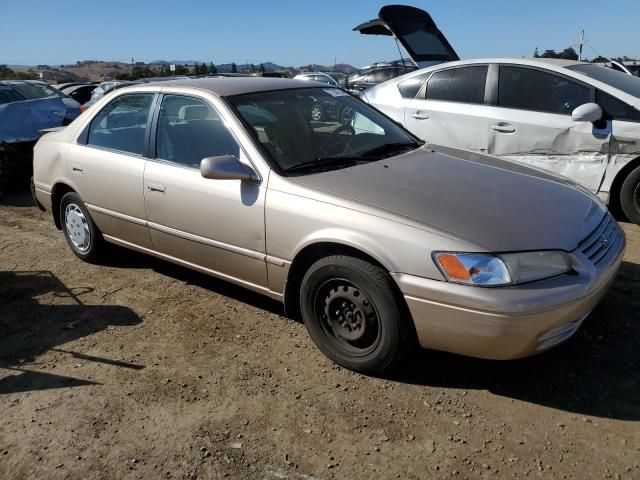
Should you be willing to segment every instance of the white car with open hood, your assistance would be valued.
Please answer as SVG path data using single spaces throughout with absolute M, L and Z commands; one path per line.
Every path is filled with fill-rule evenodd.
M 610 205 L 620 207 L 629 219 L 640 225 L 640 79 L 599 65 L 575 61 L 544 59 L 481 59 L 461 61 L 427 13 L 414 7 L 388 6 L 381 9 L 379 18 L 355 28 L 364 34 L 393 34 L 417 63 L 427 67 L 368 89 L 361 95 L 365 100 L 428 142 L 491 154 L 562 174 L 588 189 Z

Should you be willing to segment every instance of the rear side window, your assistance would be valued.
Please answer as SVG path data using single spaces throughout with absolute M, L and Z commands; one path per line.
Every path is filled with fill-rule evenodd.
M 118 97 L 105 106 L 96 116 L 90 124 L 87 144 L 143 156 L 146 129 L 151 105 L 155 94 L 148 94 L 131 94 Z
M 569 115 L 575 108 L 591 101 L 591 89 L 588 87 L 558 75 L 534 69 L 511 66 L 500 66 L 498 101 L 499 106 L 504 107 Z
M 607 119 L 640 122 L 640 111 L 616 98 L 611 95 L 597 89 L 596 96 L 596 102 L 602 109 Z
M 202 160 L 207 157 L 225 155 L 233 155 L 239 158 L 239 146 L 227 128 L 217 112 L 208 102 L 192 97 L 177 95 L 166 95 L 163 100 L 158 120 L 156 148 L 156 157 L 160 159 L 186 166 L 198 168 Z
M 26 99 L 12 88 L 0 85 L 0 105 L 24 100 Z
M 485 64 L 485 66 L 473 66 L 449 69 L 437 72 L 432 75 L 428 82 L 426 92 L 426 99 L 477 104 L 483 104 L 485 95 L 485 86 L 488 68 Z
M 424 73 L 420 75 L 417 75 L 398 84 L 398 88 L 402 97 L 414 99 L 429 75 L 429 73 Z

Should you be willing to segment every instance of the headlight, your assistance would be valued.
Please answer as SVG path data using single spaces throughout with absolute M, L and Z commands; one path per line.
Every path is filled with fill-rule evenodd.
M 571 263 L 568 255 L 561 251 L 539 251 L 496 255 L 490 254 L 483 254 L 438 252 L 433 254 L 434 261 L 448 281 L 456 283 L 481 286 L 497 286 L 517 284 L 530 282 L 563 274 L 571 270 Z

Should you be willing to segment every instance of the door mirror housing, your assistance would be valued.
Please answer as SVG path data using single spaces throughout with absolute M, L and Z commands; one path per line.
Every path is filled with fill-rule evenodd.
M 603 110 L 598 104 L 594 103 L 587 103 L 580 106 L 573 110 L 572 115 L 572 120 L 578 122 L 596 122 L 602 119 L 603 115 Z
M 258 182 L 259 178 L 255 171 L 241 162 L 235 155 L 222 155 L 218 156 L 207 157 L 202 160 L 200 164 L 200 169 L 202 178 L 222 180 L 237 180 L 254 182 Z

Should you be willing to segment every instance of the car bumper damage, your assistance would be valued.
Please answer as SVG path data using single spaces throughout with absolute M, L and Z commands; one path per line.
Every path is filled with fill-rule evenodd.
M 519 358 L 539 353 L 563 342 L 573 335 L 606 293 L 613 282 L 622 260 L 625 247 L 624 232 L 612 221 L 609 233 L 613 235 L 610 245 L 601 247 L 606 251 L 592 258 L 594 245 L 570 252 L 575 270 L 570 274 L 522 285 L 503 288 L 482 288 L 455 284 L 403 274 L 394 274 L 395 279 L 403 293 L 412 316 L 421 346 L 480 358 L 503 360 Z M 598 235 L 597 242 L 603 234 L 597 231 L 592 235 Z

